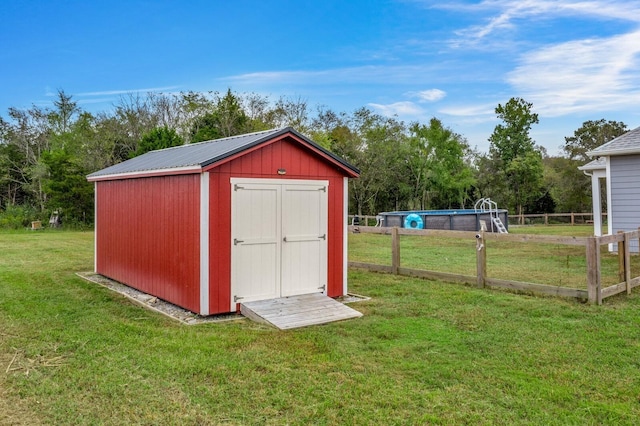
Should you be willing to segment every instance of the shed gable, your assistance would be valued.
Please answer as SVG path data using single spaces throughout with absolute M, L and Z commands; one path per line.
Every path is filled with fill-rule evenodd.
M 234 175 L 270 177 L 294 178 L 307 177 L 328 177 L 332 176 L 341 177 L 345 175 L 344 171 L 333 163 L 300 144 L 290 138 L 282 138 L 262 145 L 251 151 L 241 153 L 229 159 L 213 164 L 204 170 L 213 173 L 230 173 Z

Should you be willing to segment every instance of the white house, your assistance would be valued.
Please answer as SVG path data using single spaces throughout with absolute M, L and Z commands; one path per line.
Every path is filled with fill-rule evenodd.
M 640 226 L 640 126 L 587 153 L 596 159 L 578 168 L 591 177 L 594 220 L 594 234 L 598 236 L 603 235 L 602 222 L 602 213 L 601 186 L 604 180 L 606 186 L 607 206 L 607 228 L 605 234 L 613 234 L 619 231 L 628 231 L 637 230 Z M 630 250 L 638 252 L 638 241 L 634 241 Z M 617 250 L 616 245 L 610 245 L 609 249 L 613 251 Z

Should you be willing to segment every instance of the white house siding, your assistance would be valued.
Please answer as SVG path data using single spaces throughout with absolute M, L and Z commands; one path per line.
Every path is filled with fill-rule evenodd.
M 610 194 L 612 218 L 612 232 L 616 233 L 621 230 L 626 231 L 637 230 L 640 226 L 640 155 L 630 155 L 626 156 L 610 156 Z M 632 240 L 632 251 L 638 252 L 638 240 Z

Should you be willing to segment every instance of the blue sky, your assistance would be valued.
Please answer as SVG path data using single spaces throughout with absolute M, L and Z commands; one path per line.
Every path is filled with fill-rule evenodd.
M 434 116 L 469 140 L 470 146 L 487 151 L 487 139 L 498 122 L 493 109 L 513 96 L 530 101 L 541 122 L 532 130 L 532 137 L 552 154 L 558 154 L 566 136 L 570 136 L 586 120 L 606 119 L 626 122 L 630 129 L 640 126 L 640 1 L 618 0 L 565 1 L 543 0 L 439 1 L 424 0 L 220 1 L 41 1 L 4 1 L 0 29 L 0 115 L 6 118 L 8 107 L 50 106 L 58 89 L 63 89 L 90 112 L 109 110 L 122 94 L 133 92 L 225 91 L 256 92 L 275 100 L 281 96 L 305 99 L 311 107 L 322 106 L 347 113 L 363 106 L 408 121 L 426 121 Z

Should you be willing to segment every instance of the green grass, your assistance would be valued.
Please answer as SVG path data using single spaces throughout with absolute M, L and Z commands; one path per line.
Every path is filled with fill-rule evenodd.
M 136 306 L 116 294 L 74 276 L 75 271 L 92 270 L 92 233 L 47 231 L 42 233 L 0 232 L 0 424 L 360 424 L 636 424 L 640 414 L 640 361 L 640 299 L 636 291 L 630 296 L 609 298 L 602 307 L 554 298 L 539 298 L 437 282 L 356 271 L 350 272 L 350 291 L 371 296 L 372 300 L 351 305 L 365 314 L 360 319 L 283 332 L 247 321 L 184 326 Z
M 486 240 L 488 277 L 582 289 L 586 289 L 586 271 L 585 248 L 558 244 L 523 243 Z M 450 238 L 415 236 L 401 236 L 401 265 L 405 267 L 471 276 L 476 276 L 476 243 L 474 238 Z M 361 233 L 349 235 L 350 260 L 385 265 L 391 265 L 391 237 L 387 235 L 365 234 Z M 528 227 L 512 227 L 510 232 L 520 234 L 551 234 L 559 236 L 589 236 L 592 232 L 592 226 L 544 226 Z M 617 255 L 609 253 L 605 244 L 601 249 L 602 286 L 618 284 L 618 260 Z M 640 256 L 631 256 L 632 277 L 640 275 Z
M 513 225 L 508 228 L 510 233 L 520 234 L 539 235 L 573 236 L 580 237 L 584 237 L 593 236 L 593 225 L 577 225 L 573 226 L 569 225 L 535 226 L 521 226 Z

